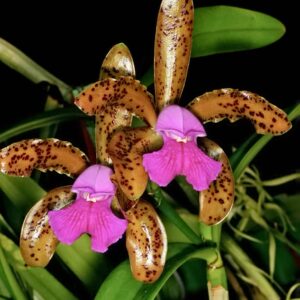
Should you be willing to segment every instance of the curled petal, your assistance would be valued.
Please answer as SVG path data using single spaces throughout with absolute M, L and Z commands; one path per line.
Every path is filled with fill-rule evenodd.
M 217 144 L 206 138 L 202 138 L 201 141 L 201 145 L 209 155 L 222 163 L 222 169 L 216 180 L 210 185 L 209 189 L 202 191 L 199 198 L 200 204 L 200 220 L 208 225 L 213 225 L 220 222 L 227 216 L 231 209 L 233 205 L 234 199 L 234 179 L 233 175 L 228 158 L 224 152 Z
M 76 98 L 74 103 L 84 112 L 89 115 L 94 115 L 104 111 L 105 113 L 105 108 L 108 104 L 112 105 L 121 106 L 129 112 L 138 116 L 145 120 L 152 128 L 156 122 L 156 114 L 152 102 L 152 96 L 140 82 L 130 77 L 121 77 L 117 79 L 109 78 L 95 83 L 86 89 Z
M 110 156 L 108 153 L 108 143 L 112 135 L 118 128 L 125 127 L 130 127 L 132 120 L 132 114 L 122 106 L 118 105 L 107 105 L 105 110 L 95 116 L 96 118 L 95 134 L 96 140 L 96 151 L 97 157 L 100 163 L 107 165 L 111 165 L 112 161 Z
M 172 0 L 163 0 L 159 11 L 156 28 L 154 58 L 154 66 L 155 88 L 156 94 L 155 96 L 159 110 L 166 106 L 179 100 L 185 83 L 187 71 L 189 65 L 192 41 L 192 36 L 194 13 L 193 4 L 193 0 L 180 0 L 176 1 Z
M 206 93 L 194 99 L 187 107 L 190 110 L 205 123 L 210 121 L 214 122 L 218 122 L 227 117 L 232 123 L 243 117 L 249 119 L 253 124 L 257 133 L 264 134 L 280 135 L 286 132 L 292 127 L 291 123 L 288 119 L 286 113 L 260 96 L 251 92 L 245 91 L 241 91 L 234 89 L 221 89 Z
M 102 80 L 106 78 L 118 78 L 121 76 L 128 76 L 135 77 L 135 68 L 133 60 L 130 52 L 127 46 L 123 43 L 119 43 L 114 45 L 108 53 L 105 58 L 102 64 L 100 72 L 99 79 Z
M 204 128 L 198 119 L 188 110 L 177 105 L 170 105 L 163 109 L 159 116 L 155 129 L 159 132 L 167 134 L 172 134 L 181 138 L 185 138 L 187 136 L 195 141 L 196 137 L 202 137 L 207 135 Z
M 221 164 L 211 158 L 201 151 L 193 141 L 185 142 L 187 143 L 178 142 L 173 139 L 164 136 L 164 145 L 159 151 L 148 153 L 143 156 L 143 164 L 145 169 L 148 173 L 151 180 L 162 186 L 166 186 L 177 175 L 182 175 L 186 176 L 187 181 L 192 185 L 195 190 L 199 191 L 207 189 L 212 181 L 216 179 L 221 169 Z
M 142 154 L 153 151 L 160 148 L 162 144 L 162 139 L 155 131 L 149 128 L 136 128 L 134 129 L 127 129 L 117 132 L 113 135 L 109 144 L 108 150 L 114 164 L 115 172 L 115 177 L 120 188 L 129 200 L 138 200 L 146 188 L 148 177 L 142 165 Z
M 48 139 L 44 140 L 38 139 L 29 139 L 14 143 L 0 151 L 0 160 L 1 172 L 11 175 L 22 176 L 30 176 L 33 169 L 37 169 L 41 171 L 54 171 L 71 176 L 79 175 L 88 165 L 88 160 L 84 153 L 74 146 L 69 142 L 63 141 L 56 139 Z
M 135 207 L 125 213 L 126 218 L 128 221 L 128 228 L 126 232 L 126 246 L 128 251 L 132 273 L 137 280 L 145 282 L 153 282 L 158 279 L 163 270 L 166 258 L 167 248 L 167 238 L 163 224 L 153 207 L 148 203 L 142 200 L 140 200 Z
M 71 185 L 50 190 L 40 201 L 35 204 L 27 214 L 24 220 L 20 236 L 20 250 L 26 264 L 30 266 L 45 267 L 52 257 L 56 248 L 58 241 L 51 228 L 48 222 L 48 211 L 51 209 L 60 209 L 73 201 L 75 195 L 71 191 Z
M 78 197 L 72 204 L 60 210 L 54 210 L 49 212 L 49 222 L 53 231 L 61 243 L 71 244 L 84 233 L 87 233 L 91 235 L 91 246 L 94 251 L 103 253 L 103 252 L 107 251 L 108 247 L 120 239 L 125 231 L 127 226 L 127 221 L 116 217 L 112 212 L 110 206 L 112 198 L 100 201 L 92 202 Z

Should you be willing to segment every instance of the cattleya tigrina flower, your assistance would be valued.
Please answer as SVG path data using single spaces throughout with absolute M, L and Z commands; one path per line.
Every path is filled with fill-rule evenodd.
M 63 187 L 52 190 L 31 209 L 25 219 L 21 235 L 21 248 L 24 258 L 29 265 L 43 266 L 47 264 L 53 254 L 58 240 L 70 244 L 83 233 L 89 233 L 92 238 L 92 249 L 103 253 L 110 244 L 119 239 L 126 229 L 126 243 L 129 254 L 131 266 L 135 278 L 148 282 L 156 280 L 162 271 L 165 260 L 167 245 L 164 227 L 152 206 L 144 200 L 140 200 L 147 186 L 148 177 L 159 185 L 165 186 L 177 175 L 184 175 L 195 190 L 199 191 L 200 212 L 199 220 L 209 225 L 213 225 L 223 220 L 231 209 L 234 197 L 234 180 L 228 159 L 223 151 L 218 145 L 207 138 L 202 122 L 218 122 L 226 118 L 233 122 L 243 117 L 248 118 L 253 123 L 257 133 L 279 135 L 290 129 L 291 125 L 284 112 L 260 96 L 250 92 L 231 89 L 216 90 L 197 97 L 184 108 L 178 105 L 186 78 L 191 52 L 193 21 L 193 0 L 163 0 L 159 11 L 155 38 L 154 69 L 155 102 L 150 93 L 135 78 L 135 71 L 131 56 L 127 48 L 121 44 L 114 47 L 105 59 L 101 69 L 100 80 L 87 88 L 73 102 L 86 114 L 95 116 L 96 148 L 98 164 L 90 166 L 86 155 L 69 143 L 55 139 L 41 140 L 27 140 L 15 143 L 3 149 L 0 154 L 1 172 L 19 176 L 29 176 L 33 169 L 57 171 L 77 178 L 72 186 Z M 145 121 L 145 126 L 135 128 L 131 127 L 133 115 Z M 74 202 L 74 193 L 78 194 Z

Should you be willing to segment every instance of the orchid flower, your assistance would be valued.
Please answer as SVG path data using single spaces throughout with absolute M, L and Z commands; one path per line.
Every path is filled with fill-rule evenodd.
M 46 266 L 50 260 L 58 243 L 71 244 L 84 233 L 91 235 L 91 247 L 94 251 L 104 253 L 109 246 L 119 240 L 126 230 L 126 244 L 130 259 L 133 275 L 140 281 L 151 282 L 157 279 L 162 272 L 166 257 L 167 245 L 164 227 L 152 205 L 141 199 L 131 210 L 121 208 L 127 199 L 118 189 L 111 163 L 106 151 L 103 150 L 111 133 L 120 126 L 131 126 L 132 112 L 123 108 L 122 103 L 117 103 L 112 99 L 98 111 L 93 111 L 96 118 L 96 146 L 97 164 L 90 165 L 87 156 L 81 151 L 68 142 L 55 139 L 38 139 L 24 140 L 10 145 L 0 151 L 0 157 L 1 173 L 17 176 L 30 176 L 34 168 L 43 171 L 54 171 L 76 178 L 72 186 L 63 186 L 50 191 L 30 210 L 25 218 L 21 232 L 20 247 L 22 255 L 26 263 L 31 266 Z M 117 44 L 107 55 L 102 65 L 100 77 L 125 75 L 132 84 L 148 98 L 148 93 L 133 79 L 135 72 L 130 52 L 124 44 Z M 90 114 L 88 106 L 79 107 Z M 107 83 L 114 82 L 117 80 L 109 77 Z
M 282 134 L 291 128 L 291 124 L 283 111 L 260 96 L 250 92 L 227 88 L 213 91 L 197 97 L 184 108 L 177 104 L 181 96 L 185 82 L 190 59 L 193 24 L 193 0 L 163 0 L 158 15 L 155 39 L 154 64 L 154 76 L 155 100 L 140 83 L 129 76 L 121 77 L 117 79 L 108 79 L 97 82 L 85 90 L 75 101 L 77 107 L 84 107 L 87 113 L 94 114 L 99 111 L 110 112 L 102 117 L 107 119 L 113 109 L 118 107 L 117 111 L 123 115 L 127 112 L 143 119 L 147 125 L 139 128 L 130 128 L 126 126 L 122 129 L 109 131 L 109 136 L 101 146 L 102 151 L 107 154 L 107 159 L 113 162 L 115 173 L 114 175 L 119 187 L 127 198 L 124 205 L 127 209 L 135 205 L 146 189 L 148 177 L 161 186 L 165 186 L 177 175 L 185 175 L 187 179 L 199 193 L 200 210 L 199 219 L 206 224 L 212 225 L 222 221 L 228 214 L 233 204 L 234 196 L 234 179 L 228 158 L 222 149 L 215 143 L 205 137 L 204 122 L 218 122 L 226 118 L 233 122 L 244 117 L 248 119 L 253 123 L 257 133 L 278 135 Z M 102 131 L 107 132 L 111 123 L 105 122 Z M 107 104 L 112 103 L 112 108 Z

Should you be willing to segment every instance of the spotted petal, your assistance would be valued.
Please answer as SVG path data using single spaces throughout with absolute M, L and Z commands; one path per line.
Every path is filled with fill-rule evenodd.
M 0 160 L 1 172 L 11 175 L 22 176 L 30 176 L 33 169 L 37 169 L 41 171 L 54 171 L 71 176 L 75 176 L 82 172 L 88 165 L 88 160 L 85 154 L 75 147 L 70 142 L 62 141 L 55 139 L 48 139 L 44 140 L 38 139 L 29 139 L 14 143 L 0 151 Z
M 48 223 L 48 211 L 52 209 L 60 209 L 73 201 L 75 195 L 71 191 L 71 186 L 66 186 L 51 190 L 38 202 L 30 210 L 25 217 L 21 231 L 20 240 L 20 250 L 26 264 L 30 266 L 45 267 L 52 257 L 56 248 L 58 241 L 51 228 Z
M 200 204 L 200 220 L 208 225 L 212 225 L 220 222 L 227 216 L 231 209 L 234 201 L 234 180 L 232 172 L 228 158 L 224 152 L 217 144 L 206 138 L 202 138 L 200 141 L 203 148 L 207 154 L 222 163 L 222 169 L 216 180 L 210 185 L 209 189 L 202 191 L 199 198 Z
M 118 79 L 108 78 L 95 83 L 89 87 L 75 99 L 75 104 L 84 112 L 89 115 L 94 115 L 105 111 L 105 109 L 108 104 L 112 105 L 121 106 L 128 110 L 129 112 L 138 116 L 145 120 L 150 126 L 154 126 L 156 121 L 156 116 L 152 101 L 152 96 L 140 82 L 130 77 L 121 77 Z
M 103 253 L 103 252 L 107 251 L 108 247 L 120 239 L 125 231 L 127 226 L 127 221 L 119 218 L 114 215 L 110 207 L 112 198 L 100 201 L 92 202 L 79 197 L 70 205 L 60 210 L 54 210 L 49 213 L 49 222 L 56 236 L 62 243 L 71 244 L 84 233 L 87 233 L 91 235 L 91 246 L 94 251 Z
M 111 165 L 112 161 L 108 153 L 108 143 L 113 133 L 116 129 L 124 127 L 130 127 L 132 120 L 132 114 L 127 110 L 123 107 L 119 105 L 107 105 L 105 110 L 96 115 L 96 125 L 95 129 L 96 137 L 96 149 L 97 157 L 100 163 L 107 165 Z
M 148 177 L 142 165 L 142 154 L 153 151 L 160 148 L 162 144 L 162 139 L 155 131 L 149 128 L 136 128 L 134 129 L 125 129 L 114 134 L 111 139 L 108 149 L 114 164 L 115 172 L 115 176 L 119 186 L 127 197 L 131 200 L 135 200 L 139 199 L 145 190 L 148 181 Z
M 166 258 L 167 248 L 167 238 L 163 224 L 153 207 L 148 203 L 146 201 L 140 200 L 135 207 L 125 213 L 126 218 L 128 221 L 128 228 L 126 232 L 126 246 L 128 251 L 132 273 L 137 280 L 145 282 L 153 282 L 158 279 L 163 270 Z
M 160 111 L 164 107 L 179 100 L 185 83 L 187 71 L 189 65 L 192 41 L 192 36 L 194 13 L 193 4 L 193 0 L 180 0 L 176 1 L 172 0 L 163 0 L 160 9 L 157 20 L 155 40 L 154 61 L 155 93 L 157 105 Z
M 164 135 L 164 144 L 162 148 L 155 152 L 144 154 L 143 159 L 143 164 L 145 169 L 148 173 L 151 180 L 162 186 L 167 186 L 176 175 L 182 175 L 186 176 L 187 181 L 191 184 L 195 190 L 199 191 L 207 189 L 212 181 L 215 180 L 219 173 L 221 168 L 221 164 L 208 156 L 198 148 L 194 141 L 190 141 L 185 143 L 179 142 Z
M 241 91 L 234 89 L 221 89 L 206 93 L 196 98 L 186 107 L 191 110 L 202 122 L 218 122 L 227 117 L 232 123 L 243 117 L 249 119 L 253 124 L 257 133 L 279 135 L 284 133 L 289 130 L 292 126 L 287 117 L 286 113 L 259 95 L 246 91 Z
M 135 68 L 131 54 L 127 46 L 123 43 L 120 43 L 113 46 L 106 56 L 102 64 L 100 72 L 99 79 L 102 80 L 106 78 L 118 78 L 121 76 L 128 76 L 135 77 Z

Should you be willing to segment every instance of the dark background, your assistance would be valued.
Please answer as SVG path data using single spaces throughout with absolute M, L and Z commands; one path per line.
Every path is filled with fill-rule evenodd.
M 141 0 L 139 1 L 87 1 L 67 7 L 62 7 L 64 3 L 56 3 L 51 1 L 41 2 L 37 5 L 3 4 L 1 11 L 0 36 L 16 46 L 41 65 L 67 83 L 74 86 L 90 83 L 97 80 L 101 62 L 111 46 L 119 42 L 124 42 L 131 49 L 139 79 L 153 62 L 153 46 L 156 18 L 160 1 Z M 296 1 L 266 1 L 262 0 L 226 1 L 197 1 L 193 1 L 196 7 L 220 4 L 237 6 L 252 9 L 269 14 L 278 19 L 286 26 L 286 33 L 284 37 L 272 45 L 256 50 L 192 59 L 186 86 L 182 99 L 185 103 L 204 92 L 218 88 L 229 87 L 249 90 L 260 94 L 278 106 L 285 108 L 299 102 L 299 29 L 299 20 L 296 15 Z M 41 87 L 32 83 L 4 65 L 0 64 L 1 109 L 0 114 L 0 132 L 11 125 L 40 111 L 43 106 L 41 99 Z M 299 122 L 294 124 L 294 129 L 284 136 L 275 138 L 264 150 L 255 161 L 265 177 L 279 176 L 299 169 Z M 254 131 L 248 122 L 242 121 L 232 124 L 225 122 L 206 126 L 210 137 L 216 141 L 230 154 L 232 144 L 236 146 L 247 139 Z

